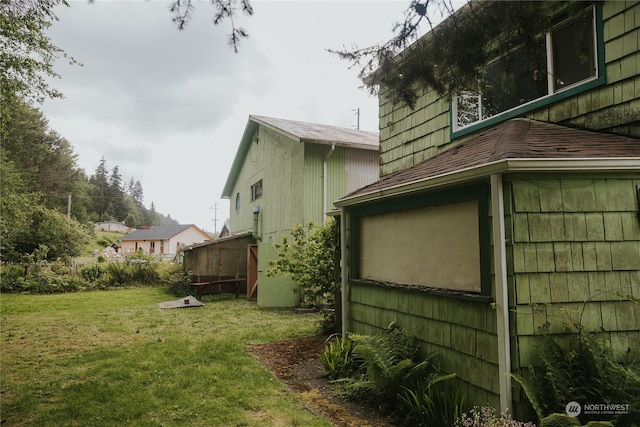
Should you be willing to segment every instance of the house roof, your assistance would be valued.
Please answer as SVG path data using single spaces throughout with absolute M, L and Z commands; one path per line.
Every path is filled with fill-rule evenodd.
M 433 188 L 485 177 L 491 174 L 521 171 L 546 171 L 619 170 L 640 170 L 640 140 L 616 135 L 593 132 L 522 118 L 516 118 L 497 125 L 449 149 L 406 169 L 388 175 L 374 183 L 361 188 L 345 196 L 336 202 L 336 206 L 344 206 L 427 188 Z
M 137 229 L 122 237 L 121 241 L 140 240 L 152 240 L 169 239 L 186 230 L 191 227 L 196 227 L 192 223 L 187 225 L 177 225 L 157 226 L 153 226 L 149 228 L 144 228 Z
M 251 145 L 252 140 L 258 126 L 262 126 L 287 137 L 296 142 L 340 146 L 375 151 L 379 151 L 379 134 L 376 132 L 364 131 L 327 125 L 309 123 L 254 115 L 250 115 L 237 152 L 222 193 L 222 198 L 230 198 L 234 186 L 245 158 Z
M 253 238 L 253 232 L 251 231 L 241 233 L 227 236 L 212 240 L 201 243 L 197 243 L 186 247 L 181 249 L 183 251 L 187 251 L 202 247 L 216 245 L 227 242 L 232 240 L 236 240 L 246 238 Z
M 327 125 L 302 122 L 261 116 L 251 115 L 249 119 L 274 131 L 284 135 L 299 142 L 352 147 L 368 150 L 379 150 L 379 134 L 376 132 L 364 131 Z

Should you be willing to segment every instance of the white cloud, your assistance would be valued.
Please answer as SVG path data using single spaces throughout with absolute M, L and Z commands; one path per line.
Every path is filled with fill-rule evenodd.
M 362 90 L 356 71 L 326 51 L 354 44 L 369 45 L 389 39 L 393 22 L 401 20 L 409 1 L 253 1 L 255 15 L 238 20 L 251 36 L 241 42 L 238 55 L 227 45 L 228 23 L 212 25 L 213 10 L 208 2 L 197 3 L 193 19 L 181 33 L 171 21 L 168 1 L 98 1 L 93 4 L 80 0 L 56 11 L 60 20 L 48 31 L 54 42 L 82 63 L 83 67 L 71 66 L 61 61 L 57 68 L 63 79 L 51 82 L 66 95 L 66 99 L 47 101 L 42 108 L 52 128 L 70 141 L 79 156 L 79 165 L 92 174 L 103 156 L 109 169 L 118 164 L 125 183 L 132 177 L 142 183 L 146 205 L 153 201 L 158 212 L 170 215 L 182 223 L 193 223 L 212 231 L 215 213 L 212 207 L 217 204 L 218 230 L 229 213 L 228 201 L 219 200 L 230 167 L 249 115 L 254 114 L 354 128 L 357 118 L 354 110 L 360 108 L 361 129 L 377 130 L 377 100 Z

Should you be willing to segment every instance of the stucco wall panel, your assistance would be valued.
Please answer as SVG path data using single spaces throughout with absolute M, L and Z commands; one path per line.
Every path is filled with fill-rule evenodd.
M 400 212 L 363 217 L 360 224 L 362 240 L 360 244 L 360 276 L 364 279 L 410 284 L 414 284 L 476 292 L 480 292 L 480 266 L 478 234 L 478 206 L 476 201 L 467 201 Z M 450 249 L 442 252 L 443 246 Z M 387 262 L 391 258 L 395 262 Z

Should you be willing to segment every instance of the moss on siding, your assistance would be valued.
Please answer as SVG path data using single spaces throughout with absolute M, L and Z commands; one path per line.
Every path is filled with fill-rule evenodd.
M 603 25 L 606 84 L 569 98 L 524 114 L 526 118 L 605 132 L 611 132 L 640 138 L 640 2 L 605 1 L 603 5 Z M 394 104 L 381 87 L 380 102 L 380 138 L 381 142 L 380 171 L 381 177 L 411 166 L 465 140 L 469 135 L 451 141 L 450 128 L 450 105 L 448 99 L 431 90 L 424 90 L 414 109 Z
M 401 327 L 414 333 L 420 342 L 422 353 L 438 352 L 436 360 L 444 371 L 457 373 L 460 389 L 466 393 L 471 402 L 479 404 L 490 402 L 499 406 L 498 360 L 495 310 L 488 303 L 462 300 L 444 296 L 439 296 L 416 290 L 378 286 L 372 284 L 352 283 L 350 289 L 350 325 L 353 332 L 369 334 L 380 334 L 391 322 L 395 322 Z
M 578 322 L 590 331 L 603 330 L 608 332 L 612 348 L 623 352 L 630 345 L 637 347 L 640 328 L 640 305 L 629 300 L 627 296 L 640 297 L 640 223 L 635 188 L 640 185 L 640 174 L 579 176 L 561 175 L 555 176 L 525 175 L 512 177 L 508 184 L 512 199 L 509 216 L 513 239 L 510 245 L 510 256 L 513 261 L 511 272 L 516 300 L 516 333 L 518 337 L 518 355 L 515 367 L 538 363 L 535 352 L 535 336 L 540 334 L 540 328 L 549 322 L 551 333 L 561 334 L 573 332 L 572 322 Z

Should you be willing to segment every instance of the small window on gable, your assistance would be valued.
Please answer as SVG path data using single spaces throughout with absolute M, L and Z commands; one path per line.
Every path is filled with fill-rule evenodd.
M 238 213 L 240 212 L 240 208 L 241 202 L 240 194 L 239 191 L 236 195 L 235 202 L 235 209 L 236 213 Z
M 541 36 L 533 39 L 529 44 L 521 46 L 506 56 L 496 58 L 485 67 L 479 86 L 459 93 L 453 98 L 453 130 L 457 131 L 465 127 L 543 98 L 550 96 L 598 77 L 595 16 L 595 6 L 590 6 L 581 14 L 568 19 Z
M 251 186 L 251 201 L 261 198 L 262 194 L 263 186 L 263 182 L 262 179 Z

